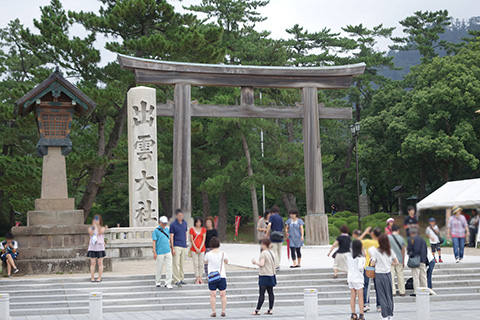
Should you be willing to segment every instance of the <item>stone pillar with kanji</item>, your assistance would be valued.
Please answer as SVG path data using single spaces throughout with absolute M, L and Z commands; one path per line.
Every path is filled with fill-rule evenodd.
M 157 162 L 157 127 L 156 104 L 156 93 L 155 89 L 146 87 L 136 87 L 129 90 L 127 95 L 128 117 L 128 147 L 129 153 L 128 157 L 129 169 L 129 205 L 130 227 L 155 227 L 157 224 L 158 208 L 158 185 Z

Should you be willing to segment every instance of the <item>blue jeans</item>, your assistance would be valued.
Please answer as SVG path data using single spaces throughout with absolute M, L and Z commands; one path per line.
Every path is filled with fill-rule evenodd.
M 434 259 L 429 262 L 427 270 L 427 284 L 428 288 L 432 289 L 433 288 L 432 283 L 432 276 L 433 270 L 436 264 L 435 259 Z
M 455 257 L 455 259 L 459 259 L 462 260 L 464 256 L 465 240 L 465 238 L 459 238 L 453 237 L 452 240 L 453 244 L 453 248 Z
M 369 294 L 370 288 L 369 282 L 373 280 L 375 290 L 376 298 L 376 302 L 377 308 L 380 307 L 379 303 L 378 294 L 376 288 L 376 286 L 375 279 L 368 278 L 365 273 L 365 270 L 364 272 L 364 290 L 363 288 L 364 304 L 365 306 L 369 306 L 370 304 Z

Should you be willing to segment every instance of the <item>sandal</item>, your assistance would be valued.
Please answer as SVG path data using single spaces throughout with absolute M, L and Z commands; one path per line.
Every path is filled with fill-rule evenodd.
M 358 320 L 359 319 L 356 313 L 352 313 L 351 316 L 350 320 Z
M 221 317 L 226 317 L 226 313 L 224 312 L 222 312 L 221 315 Z
M 216 313 L 214 312 L 209 316 L 212 317 L 216 317 Z
M 260 314 L 259 310 L 255 310 L 252 314 L 251 312 L 251 315 L 259 316 Z
M 263 314 L 267 315 L 273 315 L 273 314 L 272 310 L 269 310 Z
M 338 277 L 338 275 L 334 275 L 333 278 L 333 279 L 337 279 Z

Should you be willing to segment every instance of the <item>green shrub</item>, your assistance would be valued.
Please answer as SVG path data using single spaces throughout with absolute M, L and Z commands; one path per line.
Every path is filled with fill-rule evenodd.
M 329 223 L 328 229 L 329 227 L 329 236 L 337 238 L 335 237 L 337 237 L 341 234 L 339 228 L 334 225 L 330 224 Z
M 379 220 L 383 220 L 386 224 L 386 220 L 390 218 L 391 218 L 390 214 L 383 212 L 378 212 L 380 213 L 376 213 L 372 215 L 375 219 Z
M 351 235 L 353 231 L 357 229 L 358 229 L 358 221 L 354 222 L 353 222 L 348 225 L 349 231 Z
M 358 216 L 351 216 L 346 219 L 346 220 L 348 223 L 349 224 L 354 223 L 352 222 L 356 222 L 358 225 Z
M 339 228 L 344 225 L 348 225 L 347 221 L 342 219 L 337 219 L 337 220 L 332 223 L 332 224 L 338 228 Z
M 341 212 L 337 212 L 334 216 L 334 217 L 339 218 L 347 218 L 351 216 L 353 214 L 349 211 L 343 211 Z

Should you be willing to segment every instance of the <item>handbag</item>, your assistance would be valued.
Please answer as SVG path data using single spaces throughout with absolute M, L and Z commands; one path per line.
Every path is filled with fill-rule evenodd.
M 430 225 L 431 226 L 429 226 L 432 231 L 436 234 L 439 240 L 439 243 L 437 244 L 441 245 L 444 244 L 445 241 L 444 238 L 439 235 L 439 233 L 437 233 L 435 229 Z
M 208 282 L 213 284 L 219 282 L 221 279 L 221 274 L 224 262 L 224 253 L 222 253 L 222 257 L 220 271 L 213 271 L 208 274 Z
M 416 268 L 420 267 L 421 259 L 419 255 L 411 255 L 408 260 L 407 265 L 410 269 Z M 413 248 L 414 241 L 412 238 L 412 246 Z
M 365 275 L 369 278 L 375 278 L 375 267 L 371 266 L 371 261 L 370 261 L 368 266 L 365 267 Z
M 277 242 L 282 241 L 282 243 L 284 239 L 284 235 L 283 231 L 273 231 L 270 236 L 270 239 Z

